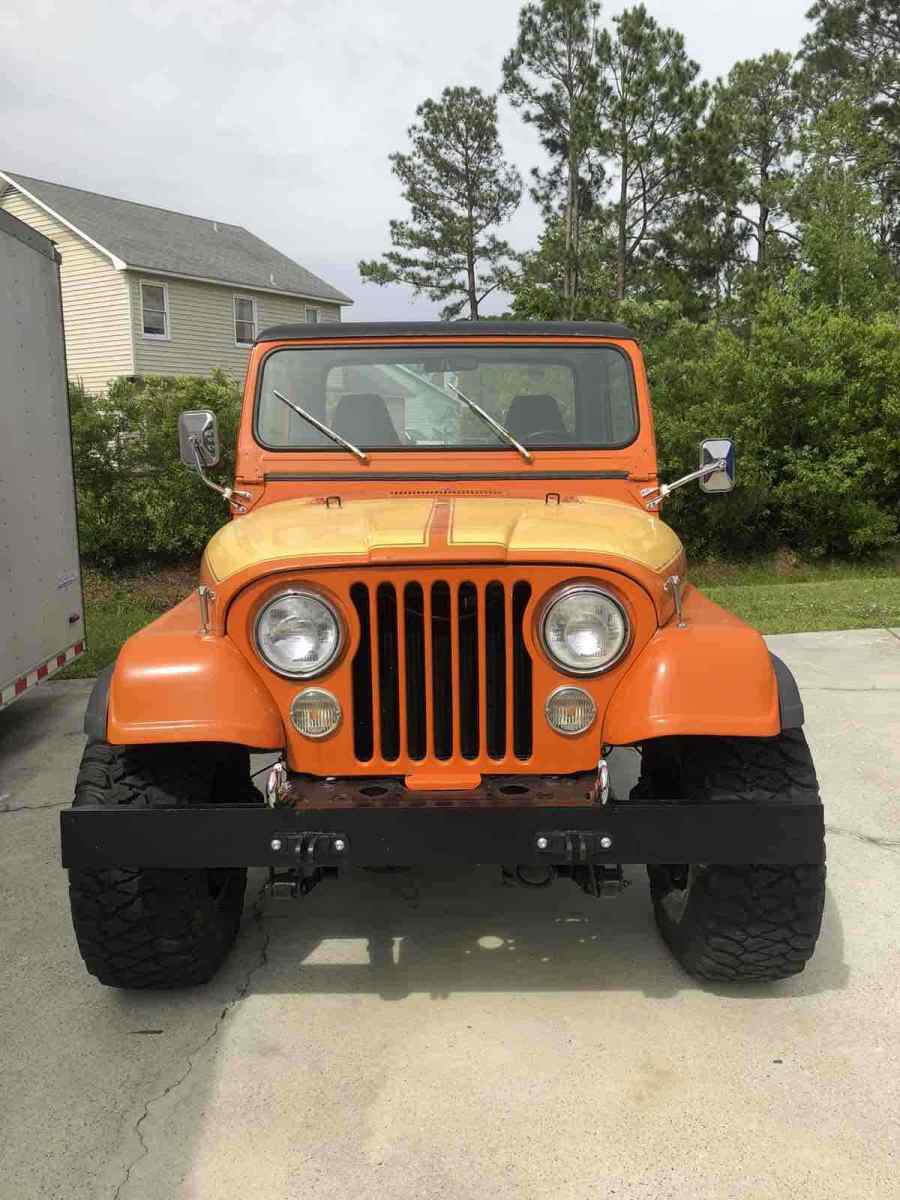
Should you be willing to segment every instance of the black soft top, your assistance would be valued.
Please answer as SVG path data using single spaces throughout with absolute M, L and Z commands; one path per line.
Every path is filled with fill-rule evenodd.
M 386 337 L 404 339 L 425 336 L 439 336 L 449 340 L 477 335 L 502 339 L 509 336 L 610 338 L 637 341 L 637 334 L 622 324 L 602 322 L 469 321 L 447 322 L 335 322 L 287 324 L 269 327 L 258 334 L 257 343 L 287 340 L 320 340 L 332 338 L 363 337 Z

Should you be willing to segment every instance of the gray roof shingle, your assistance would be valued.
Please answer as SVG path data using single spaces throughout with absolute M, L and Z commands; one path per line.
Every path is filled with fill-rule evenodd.
M 305 297 L 351 304 L 350 298 L 242 227 L 102 195 L 5 171 L 4 174 L 110 253 L 123 260 L 128 267 L 219 281 L 249 288 L 273 289 Z

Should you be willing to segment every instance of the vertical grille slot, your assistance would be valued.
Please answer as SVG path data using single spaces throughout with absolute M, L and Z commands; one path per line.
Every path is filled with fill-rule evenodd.
M 474 584 L 466 582 L 460 586 L 458 596 L 459 691 L 459 704 L 460 752 L 465 759 L 476 759 L 479 752 L 479 697 L 478 594 Z
M 354 754 L 359 761 L 368 761 L 373 757 L 374 747 L 373 712 L 373 681 L 371 631 L 369 616 L 369 597 L 368 588 L 359 582 L 350 588 L 350 596 L 358 617 L 361 632 L 359 645 L 352 663 L 352 695 L 354 715 Z
M 519 582 L 514 585 L 512 610 L 513 620 L 513 693 L 514 697 L 513 712 L 513 741 L 514 753 L 517 758 L 526 759 L 531 756 L 533 745 L 532 714 L 532 663 L 525 644 L 523 632 L 524 615 L 531 593 L 531 586 L 525 582 Z
M 419 583 L 406 584 L 404 595 L 404 626 L 406 665 L 407 749 L 410 758 L 421 761 L 426 755 L 426 683 L 425 650 L 424 599 L 423 589 Z
M 488 757 L 501 760 L 506 754 L 507 731 L 506 726 L 506 658 L 505 597 L 503 585 L 496 581 L 488 584 L 485 593 L 484 615 L 486 652 L 485 656 L 486 700 L 484 719 L 486 730 L 486 746 Z
M 392 584 L 383 583 L 378 586 L 376 598 L 379 701 L 381 755 L 387 761 L 397 760 L 400 753 L 400 712 L 399 695 L 397 607 L 396 592 Z
M 451 620 L 450 587 L 445 581 L 433 584 L 431 591 L 431 613 L 432 671 L 433 675 L 432 688 L 434 723 L 434 750 L 436 758 L 445 760 L 451 758 L 453 749 L 453 714 L 455 694 L 453 686 L 450 624 Z

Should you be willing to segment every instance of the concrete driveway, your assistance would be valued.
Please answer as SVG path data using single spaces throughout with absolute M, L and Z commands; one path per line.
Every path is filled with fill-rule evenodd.
M 900 630 L 778 636 L 769 640 L 799 676 L 827 809 L 830 890 L 820 948 L 804 975 L 781 985 L 703 988 L 681 973 L 655 935 L 643 873 L 631 868 L 634 886 L 616 902 L 594 902 L 567 883 L 534 893 L 502 887 L 493 870 L 446 878 L 360 877 L 318 888 L 306 901 L 250 905 L 237 951 L 212 986 L 175 994 L 120 994 L 100 987 L 84 971 L 70 935 L 64 875 L 57 865 L 57 809 L 68 800 L 83 741 L 80 726 L 89 684 L 46 684 L 0 715 L 0 1192 L 1 1200 L 187 1200 L 314 1197 L 569 1198 L 883 1198 L 900 1195 L 900 954 Z M 636 756 L 626 752 L 617 767 L 624 777 Z

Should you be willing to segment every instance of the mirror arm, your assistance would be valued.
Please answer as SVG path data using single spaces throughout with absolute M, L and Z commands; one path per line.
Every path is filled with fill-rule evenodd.
M 191 435 L 190 442 L 192 447 L 198 473 L 202 481 L 210 488 L 219 494 L 240 513 L 246 511 L 245 507 L 236 501 L 235 497 L 246 499 L 252 499 L 251 493 L 228 487 L 224 487 L 214 482 L 207 476 L 200 446 L 200 438 L 196 435 Z
M 668 484 L 664 483 L 648 488 L 641 489 L 640 495 L 647 501 L 647 508 L 651 510 L 657 509 L 665 498 L 673 491 L 689 483 L 725 469 L 726 459 L 718 459 Z

